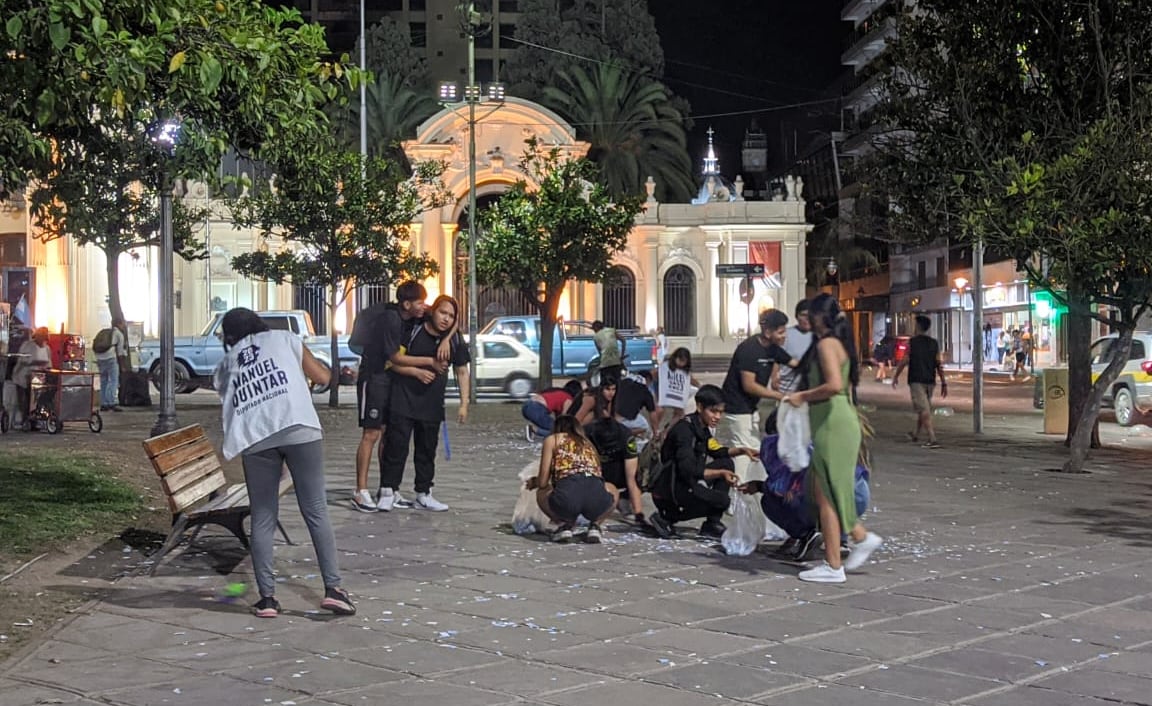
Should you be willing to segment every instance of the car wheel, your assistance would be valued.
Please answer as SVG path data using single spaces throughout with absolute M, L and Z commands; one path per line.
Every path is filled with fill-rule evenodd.
M 198 389 L 198 385 L 193 381 L 193 376 L 188 368 L 183 362 L 176 360 L 173 365 L 173 377 L 174 383 L 173 390 L 175 394 L 188 394 Z M 161 388 L 161 365 L 158 363 L 151 368 L 150 375 L 152 383 L 159 392 Z
M 523 399 L 528 397 L 533 390 L 534 385 L 530 378 L 522 374 L 514 374 L 507 379 L 505 383 L 505 390 L 508 395 L 515 399 Z
M 1136 417 L 1136 413 L 1131 393 L 1128 388 L 1122 387 L 1116 390 L 1114 394 L 1113 406 L 1116 420 L 1118 424 L 1124 427 L 1132 426 Z
M 329 378 L 330 382 L 325 384 L 313 383 L 311 385 L 311 392 L 314 394 L 325 394 L 330 390 L 331 382 L 331 368 L 325 361 L 319 360 L 318 361 L 329 373 Z

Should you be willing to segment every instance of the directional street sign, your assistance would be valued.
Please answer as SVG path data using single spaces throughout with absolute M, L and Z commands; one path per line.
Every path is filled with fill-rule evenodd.
M 720 278 L 743 278 L 755 276 L 763 276 L 765 269 L 764 264 L 754 263 L 749 264 L 716 264 L 716 276 Z

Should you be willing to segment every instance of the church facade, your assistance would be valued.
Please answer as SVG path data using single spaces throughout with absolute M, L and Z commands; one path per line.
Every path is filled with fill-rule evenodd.
M 709 144 L 700 194 L 689 204 L 658 203 L 654 197 L 655 183 L 649 182 L 646 210 L 638 216 L 626 248 L 616 256 L 614 276 L 608 284 L 571 282 L 560 307 L 566 320 L 603 320 L 615 327 L 653 331 L 662 326 L 673 346 L 684 345 L 697 354 L 728 354 L 755 324 L 759 311 L 773 306 L 790 312 L 805 292 L 805 240 L 810 227 L 805 221 L 802 185 L 789 180 L 787 192 L 770 201 L 744 201 L 741 181 L 726 182 Z M 230 269 L 231 257 L 256 249 L 285 247 L 247 230 L 234 228 L 222 204 L 210 202 L 204 184 L 184 184 L 179 196 L 210 208 L 202 232 L 209 254 L 208 260 L 176 263 L 177 308 L 174 312 L 176 335 L 195 335 L 214 314 L 239 305 L 255 309 L 302 308 L 309 310 L 319 331 L 349 331 L 357 309 L 389 295 L 384 287 L 360 287 L 330 322 L 322 293 L 309 286 L 277 285 L 249 280 Z M 41 243 L 20 204 L 10 204 L 0 215 L 0 254 L 3 258 L 3 297 L 13 308 L 24 288 L 35 324 L 91 336 L 109 322 L 104 256 L 97 248 L 76 246 L 70 239 Z M 413 248 L 429 253 L 440 265 L 440 273 L 426 282 L 430 297 L 446 292 L 465 299 L 466 250 L 458 246 L 468 203 L 468 118 L 462 111 L 448 107 L 422 124 L 415 139 L 404 145 L 410 160 L 434 159 L 446 162 L 445 182 L 453 197 L 449 205 L 425 213 L 413 227 Z M 510 97 L 498 105 L 482 104 L 476 114 L 477 198 L 481 206 L 525 177 L 517 165 L 529 137 L 575 158 L 586 154 L 588 145 L 577 140 L 574 129 L 552 111 L 527 101 Z M 122 257 L 121 289 L 126 318 L 139 323 L 145 335 L 155 335 L 159 318 L 156 249 L 147 249 Z M 479 306 L 481 322 L 501 313 L 525 313 L 530 306 L 517 293 L 481 288 Z M 718 276 L 718 265 L 752 264 L 763 264 L 763 274 L 750 278 Z

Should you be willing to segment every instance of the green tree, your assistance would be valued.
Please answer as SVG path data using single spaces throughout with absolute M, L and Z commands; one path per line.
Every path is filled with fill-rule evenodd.
M 944 234 L 987 243 L 989 247 L 1015 255 L 1035 286 L 1049 290 L 1069 307 L 1070 422 L 1067 442 L 1073 447 L 1067 470 L 1081 471 L 1102 397 L 1118 368 L 1111 366 L 1093 384 L 1089 348 L 1092 318 L 1102 320 L 1121 331 L 1121 349 L 1127 348 L 1135 321 L 1147 305 L 1147 265 L 1142 255 L 1149 235 L 1138 220 L 1147 203 L 1146 156 L 1149 76 L 1152 72 L 1152 54 L 1135 48 L 1152 43 L 1152 5 L 1122 0 L 982 0 L 966 3 L 924 0 L 898 18 L 898 38 L 886 54 L 893 69 L 884 82 L 887 130 L 878 133 L 870 187 L 892 200 L 896 236 L 916 240 Z M 1119 314 L 1103 314 L 1104 306 Z
M 119 279 L 120 256 L 143 247 L 160 245 L 158 194 L 160 178 L 144 132 L 112 134 L 105 130 L 90 128 L 55 141 L 49 160 L 52 168 L 46 177 L 33 183 L 30 199 L 30 212 L 38 228 L 37 237 L 45 241 L 71 236 L 79 245 L 92 245 L 105 253 L 109 311 L 114 320 L 123 317 Z M 195 235 L 196 228 L 202 225 L 207 213 L 202 209 L 190 209 L 182 199 L 173 199 L 173 232 L 176 254 L 189 259 L 205 257 L 204 247 Z
M 186 126 L 172 168 L 176 174 L 195 177 L 214 173 L 221 157 L 229 147 L 266 153 L 293 152 L 315 142 L 324 131 L 323 104 L 337 97 L 340 86 L 355 82 L 359 73 L 323 59 L 329 54 L 320 26 L 301 23 L 299 12 L 272 10 L 255 0 L 0 0 L 5 24 L 0 36 L 0 99 L 0 139 L 17 151 L 0 150 L 0 174 L 9 188 L 21 183 L 23 175 L 44 176 L 49 165 L 47 145 L 54 139 L 94 126 L 136 135 L 138 127 L 177 117 Z
M 270 240 L 279 240 L 285 247 L 242 254 L 232 260 L 235 271 L 259 280 L 324 286 L 327 290 L 330 321 L 356 285 L 391 284 L 404 279 L 423 279 L 435 273 L 439 266 L 425 254 L 411 251 L 411 225 L 423 212 L 447 203 L 447 192 L 440 179 L 444 165 L 423 162 L 411 175 L 393 162 L 381 159 L 363 160 L 358 153 L 332 151 L 301 162 L 283 164 L 272 188 L 258 190 L 228 200 L 237 227 L 253 228 Z M 337 332 L 332 326 L 330 354 L 334 365 L 339 361 Z M 338 385 L 330 386 L 329 406 L 338 407 Z
M 588 158 L 599 165 L 600 178 L 614 195 L 642 194 L 647 176 L 653 176 L 657 185 L 657 199 L 668 202 L 685 202 L 692 196 L 695 187 L 691 172 L 691 162 L 687 151 L 684 118 L 672 104 L 667 91 L 662 84 L 611 64 L 599 64 L 586 71 L 582 66 L 571 66 L 559 74 L 559 86 L 545 88 L 542 101 L 576 124 L 578 137 L 591 143 Z
M 520 16 L 516 36 L 535 45 L 521 44 L 513 51 L 503 70 L 512 94 L 539 101 L 547 86 L 554 85 L 555 77 L 575 65 L 592 66 L 588 60 L 619 63 L 633 73 L 659 78 L 663 75 L 664 57 L 654 20 L 645 3 L 632 0 L 520 0 Z
M 439 105 L 430 93 L 414 89 L 399 79 L 387 73 L 379 73 L 366 85 L 367 123 L 367 143 L 369 156 L 393 160 L 406 166 L 407 160 L 402 147 L 402 141 L 415 137 L 419 125 L 439 109 Z M 348 101 L 336 105 L 333 114 L 333 122 L 337 137 L 341 145 L 350 150 L 359 150 L 360 139 L 359 94 L 350 93 Z
M 609 274 L 614 256 L 624 248 L 636 217 L 643 209 L 642 199 L 633 196 L 615 197 L 596 178 L 596 166 L 587 159 L 565 159 L 557 148 L 545 151 L 531 139 L 520 166 L 538 186 L 519 181 L 482 214 L 476 248 L 476 276 L 486 285 L 514 287 L 535 303 L 540 316 L 539 385 L 547 388 L 552 382 L 553 339 L 561 296 L 569 281 L 602 282 Z M 543 287 L 542 300 L 536 293 Z

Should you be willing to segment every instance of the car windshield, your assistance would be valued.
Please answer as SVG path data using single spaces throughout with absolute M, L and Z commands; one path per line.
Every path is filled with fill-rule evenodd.
M 207 336 L 213 333 L 221 316 L 220 314 L 216 314 L 206 325 L 199 334 L 199 336 Z

